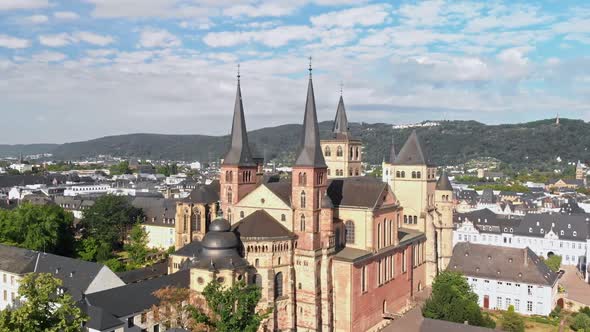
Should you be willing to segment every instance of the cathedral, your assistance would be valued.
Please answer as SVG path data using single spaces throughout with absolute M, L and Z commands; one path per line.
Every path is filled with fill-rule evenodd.
M 445 268 L 452 251 L 452 189 L 445 173 L 436 178 L 436 168 L 427 160 L 416 132 L 412 134 L 398 155 L 392 152 L 391 163 L 384 163 L 383 179 L 362 176 L 362 142 L 351 135 L 342 96 L 338 103 L 332 136 L 324 141 L 320 139 L 312 77 L 310 69 L 300 142 L 289 180 L 263 174 L 261 160 L 254 157 L 249 145 L 239 75 L 235 100 L 230 145 L 223 159 L 218 182 L 195 190 L 187 201 L 177 204 L 175 232 L 176 252 L 171 256 L 170 273 L 190 269 L 190 288 L 198 294 L 212 279 L 228 285 L 242 281 L 260 286 L 263 293 L 259 308 L 272 308 L 272 314 L 260 328 L 269 331 L 361 331 L 374 330 L 412 307 L 414 295 L 430 283 L 438 271 Z

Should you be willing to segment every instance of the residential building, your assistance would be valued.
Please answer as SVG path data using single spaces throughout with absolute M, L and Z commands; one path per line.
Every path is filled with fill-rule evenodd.
M 511 248 L 489 245 L 476 244 L 463 242 L 456 245 L 453 250 L 453 255 L 449 264 L 448 270 L 462 273 L 473 290 L 478 296 L 479 305 L 484 308 L 489 309 L 507 310 L 512 305 L 517 313 L 527 315 L 548 315 L 556 305 L 558 288 L 558 275 L 547 267 L 534 251 L 527 247 L 523 248 Z

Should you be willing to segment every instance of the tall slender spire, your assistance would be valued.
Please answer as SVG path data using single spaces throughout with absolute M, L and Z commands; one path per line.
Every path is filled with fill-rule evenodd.
M 223 164 L 226 165 L 249 166 L 256 166 L 251 154 L 249 146 L 246 127 L 245 123 L 244 112 L 241 93 L 239 65 L 238 64 L 237 85 L 237 89 L 235 101 L 231 135 L 231 144 L 230 148 L 225 156 Z
M 392 164 L 395 162 L 396 156 L 395 144 L 393 135 L 392 134 L 392 139 L 391 143 L 389 159 L 389 163 Z
M 319 127 L 317 120 L 317 116 L 315 100 L 313 88 L 312 75 L 311 58 L 310 56 L 309 79 L 306 103 L 303 126 L 302 136 L 298 154 L 295 162 L 295 166 L 327 167 L 323 155 L 320 144 Z
M 349 129 L 347 117 L 344 104 L 342 95 L 341 94 L 339 101 L 337 109 L 336 116 L 334 121 L 333 132 L 335 137 L 349 136 Z

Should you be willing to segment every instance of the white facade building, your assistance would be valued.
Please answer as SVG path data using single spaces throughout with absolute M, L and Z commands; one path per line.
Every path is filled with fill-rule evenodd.
M 109 184 L 90 184 L 88 185 L 77 185 L 69 187 L 64 190 L 64 196 L 74 196 L 92 194 L 105 194 L 109 192 L 112 188 Z
M 457 271 L 462 273 L 478 297 L 479 305 L 484 308 L 506 310 L 512 305 L 517 313 L 528 315 L 548 315 L 556 305 L 558 288 L 557 275 L 548 268 L 533 251 L 528 248 L 519 249 L 467 243 L 461 243 L 453 248 L 453 254 L 448 269 L 452 271 Z

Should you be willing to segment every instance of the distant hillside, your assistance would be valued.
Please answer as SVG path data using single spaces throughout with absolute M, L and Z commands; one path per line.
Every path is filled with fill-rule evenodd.
M 417 129 L 425 148 L 434 163 L 441 165 L 456 164 L 478 157 L 493 157 L 517 167 L 527 166 L 537 168 L 552 164 L 558 155 L 564 160 L 590 160 L 590 124 L 580 120 L 562 119 L 560 125 L 556 126 L 553 119 L 520 124 L 487 125 L 473 121 L 447 121 L 436 127 Z M 208 161 L 215 160 L 223 154 L 229 142 L 229 136 L 130 134 L 129 135 L 111 136 L 88 141 L 58 145 L 12 146 L 0 146 L 0 155 L 6 155 L 5 151 L 12 151 L 13 155 L 21 151 L 25 154 L 48 152 L 53 153 L 55 158 L 73 160 L 103 154 L 126 157 L 135 157 L 149 159 L 194 160 Z M 256 151 L 268 160 L 275 159 L 286 161 L 292 160 L 299 141 L 301 126 L 292 124 L 255 130 L 249 133 L 250 141 Z M 392 136 L 398 152 L 412 129 L 393 130 L 390 124 L 365 124 L 351 123 L 351 133 L 363 141 L 366 162 L 380 163 L 383 158 L 388 157 Z M 322 137 L 329 137 L 332 122 L 321 122 L 320 129 Z

